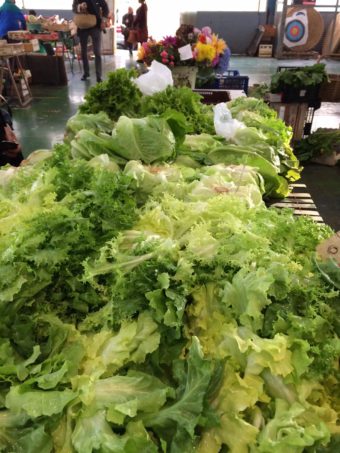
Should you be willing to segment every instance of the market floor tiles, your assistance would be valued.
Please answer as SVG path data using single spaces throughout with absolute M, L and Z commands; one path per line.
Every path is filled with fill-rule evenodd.
M 65 62 L 68 73 L 68 86 L 33 86 L 33 101 L 31 105 L 25 108 L 14 107 L 13 111 L 15 130 L 22 145 L 25 156 L 38 149 L 50 149 L 56 143 L 62 142 L 66 123 L 69 117 L 75 114 L 87 91 L 95 83 L 94 62 L 89 63 L 92 72 L 90 80 L 84 82 L 80 81 L 82 73 L 80 64 L 75 62 L 73 75 L 70 70 L 69 62 Z M 340 167 L 331 168 L 314 165 L 310 165 L 305 167 L 302 180 L 306 183 L 319 210 L 325 221 L 335 229 L 340 230 Z M 239 71 L 241 75 L 248 75 L 250 85 L 261 83 L 269 83 L 271 75 L 277 71 L 278 66 L 296 66 L 311 65 L 316 62 L 312 60 L 283 60 L 242 57 L 234 56 L 231 60 L 230 68 Z M 323 103 L 320 109 L 316 111 L 313 123 L 313 129 L 320 127 L 329 127 L 336 128 L 340 126 L 340 104 L 330 103 Z M 135 59 L 129 57 L 127 51 L 118 51 L 114 57 L 108 56 L 103 56 L 103 65 L 104 79 L 108 72 L 121 67 L 135 67 Z M 340 74 L 340 61 L 329 60 L 325 62 L 329 73 L 334 74 Z

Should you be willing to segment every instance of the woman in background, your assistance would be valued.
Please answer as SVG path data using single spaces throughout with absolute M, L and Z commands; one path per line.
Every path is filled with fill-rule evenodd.
M 26 30 L 26 22 L 23 14 L 19 8 L 15 4 L 15 0 L 5 0 L 4 4 L 0 8 L 0 38 L 3 39 L 3 38 L 7 39 L 7 34 L 9 31 Z
M 138 0 L 141 5 L 137 10 L 136 12 L 136 16 L 134 22 L 134 29 L 136 30 L 136 34 L 137 42 L 140 43 L 146 42 L 148 38 L 148 34 L 147 17 L 148 8 L 145 2 L 145 0 Z

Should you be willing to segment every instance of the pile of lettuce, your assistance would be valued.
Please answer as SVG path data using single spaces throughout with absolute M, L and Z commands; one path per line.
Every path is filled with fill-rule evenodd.
M 66 123 L 65 142 L 52 150 L 33 153 L 21 167 L 0 169 L 0 438 L 0 453 L 272 453 L 330 453 L 340 450 L 339 406 L 340 296 L 337 274 L 315 258 L 316 245 L 332 234 L 331 229 L 306 218 L 295 218 L 290 210 L 267 209 L 262 197 L 287 195 L 289 182 L 298 179 L 301 169 L 290 147 L 291 132 L 269 107 L 257 99 L 241 98 L 227 104 L 239 128 L 228 139 L 215 135 L 213 109 L 200 103 L 200 97 L 186 88 L 172 89 L 144 98 L 131 80 L 134 74 L 121 69 L 90 90 L 80 112 Z
M 145 96 L 142 100 L 142 115 L 133 118 L 123 115 L 114 123 L 104 112 L 97 114 L 78 114 L 70 119 L 67 125 L 66 142 L 71 143 L 73 158 L 90 159 L 103 153 L 107 154 L 119 165 L 123 165 L 130 160 L 139 160 L 147 164 L 158 162 L 176 162 L 191 168 L 222 163 L 229 165 L 246 165 L 255 168 L 263 177 L 265 185 L 264 197 L 284 198 L 289 192 L 289 183 L 300 179 L 301 167 L 290 146 L 291 131 L 263 101 L 252 98 L 239 98 L 229 103 L 228 107 L 234 119 L 240 121 L 242 126 L 228 140 L 213 134 L 213 113 L 211 109 L 206 121 L 206 129 L 199 127 L 201 119 L 204 123 L 204 116 L 201 110 L 208 107 L 200 103 L 198 95 L 185 88 L 167 88 L 165 91 L 152 96 Z M 196 113 L 191 116 L 191 109 Z M 80 129 L 83 121 L 84 128 Z
M 338 378 L 340 294 L 320 273 L 313 259 L 316 245 L 331 234 L 331 230 L 306 218 L 294 218 L 291 212 L 265 208 L 262 198 L 265 188 L 264 178 L 252 166 L 223 164 L 190 166 L 164 163 L 145 165 L 139 159 L 118 165 L 108 154 L 73 158 L 70 145 L 64 143 L 50 152 L 37 153 L 18 169 L 7 168 L 0 172 L 0 453 L 140 453 L 216 453 L 224 451 L 235 453 L 317 453 L 338 451 L 340 434 Z

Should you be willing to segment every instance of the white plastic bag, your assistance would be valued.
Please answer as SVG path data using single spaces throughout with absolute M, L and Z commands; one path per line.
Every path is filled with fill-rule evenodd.
M 225 103 L 218 103 L 214 108 L 214 125 L 216 134 L 225 138 L 228 140 L 232 139 L 235 135 L 237 130 L 242 129 L 245 127 L 244 123 L 232 118 L 231 112 L 227 107 Z
M 165 90 L 169 86 L 173 86 L 173 82 L 172 73 L 170 69 L 166 66 L 154 60 L 151 65 L 149 72 L 146 73 L 137 78 L 135 82 L 141 92 L 145 95 L 152 95 L 158 92 Z

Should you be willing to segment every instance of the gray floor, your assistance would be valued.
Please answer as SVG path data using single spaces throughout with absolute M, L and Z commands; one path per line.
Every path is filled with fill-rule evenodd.
M 15 126 L 17 134 L 23 146 L 24 154 L 27 155 L 37 149 L 50 149 L 54 144 L 62 141 L 67 119 L 76 112 L 83 99 L 88 88 L 95 83 L 93 63 L 91 61 L 91 79 L 85 83 L 80 81 L 81 73 L 81 67 L 76 62 L 74 74 L 68 73 L 69 83 L 64 87 L 33 87 L 34 99 L 30 107 L 24 108 L 14 108 L 14 114 Z M 340 167 L 330 168 L 313 165 L 308 165 L 303 172 L 303 180 L 307 185 L 325 221 L 335 229 L 340 230 Z M 251 85 L 264 82 L 269 82 L 272 74 L 276 72 L 278 66 L 294 66 L 311 65 L 316 62 L 312 60 L 283 60 L 242 57 L 234 56 L 231 60 L 230 68 L 239 70 L 240 74 L 249 76 Z M 320 127 L 328 127 L 337 128 L 340 124 L 340 104 L 327 104 L 316 111 L 312 129 Z M 115 57 L 105 55 L 103 59 L 104 75 L 120 67 L 134 67 L 134 60 L 129 58 L 127 51 L 119 51 Z M 326 61 L 328 72 L 332 74 L 340 74 L 340 61 Z

